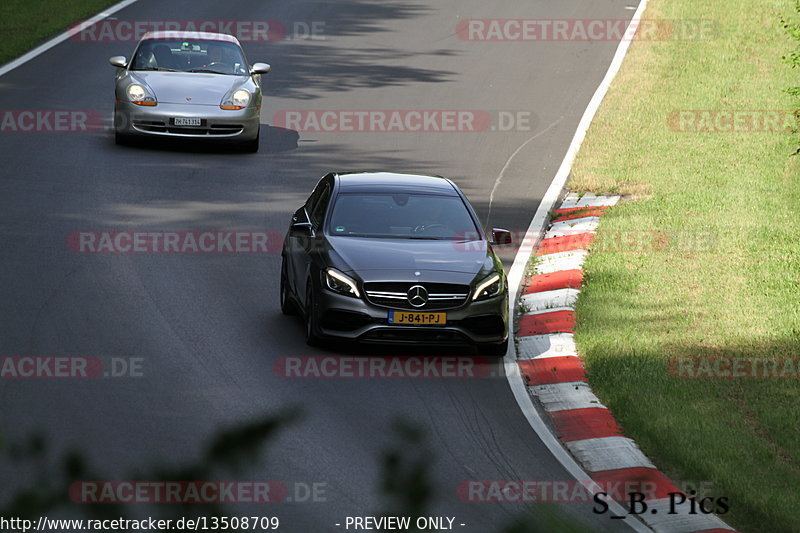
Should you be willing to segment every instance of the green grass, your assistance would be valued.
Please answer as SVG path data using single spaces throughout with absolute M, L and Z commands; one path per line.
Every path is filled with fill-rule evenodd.
M 10 61 L 53 35 L 65 30 L 70 24 L 90 17 L 110 5 L 114 4 L 117 0 L 2 0 L 0 6 L 0 65 Z
M 744 532 L 800 532 L 800 417 L 797 413 L 800 387 L 797 379 L 678 379 L 667 374 L 666 363 L 673 356 L 800 356 L 800 158 L 790 158 L 787 133 L 691 133 L 671 131 L 666 121 L 672 110 L 786 110 L 797 105 L 781 90 L 797 84 L 797 75 L 780 58 L 794 46 L 778 25 L 779 16 L 793 14 L 792 0 L 738 0 L 734 2 L 698 2 L 694 0 L 651 0 L 645 19 L 713 19 L 719 23 L 716 38 L 705 41 L 634 42 L 579 154 L 570 185 L 573 190 L 623 193 L 627 199 L 603 217 L 596 245 L 585 264 L 586 282 L 578 302 L 577 344 L 586 362 L 592 388 L 613 411 L 626 432 L 662 470 L 675 479 L 712 481 L 712 495 L 729 497 L 731 509 L 723 518 Z M 624 245 L 601 245 L 637 229 L 664 232 L 667 246 L 635 251 Z

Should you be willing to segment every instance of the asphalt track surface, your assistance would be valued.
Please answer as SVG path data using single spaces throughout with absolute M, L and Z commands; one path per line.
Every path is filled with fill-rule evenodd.
M 77 449 L 105 479 L 128 479 L 151 463 L 178 465 L 195 460 L 214 432 L 289 406 L 300 406 L 306 417 L 285 430 L 259 463 L 238 474 L 237 479 L 326 484 L 325 501 L 234 508 L 235 514 L 279 516 L 285 531 L 335 531 L 347 516 L 371 515 L 385 508 L 380 496 L 381 454 L 396 441 L 389 427 L 398 416 L 426 427 L 436 496 L 429 514 L 455 516 L 459 531 L 488 533 L 523 513 L 527 521 L 541 521 L 542 509 L 513 503 L 465 503 L 456 496 L 457 484 L 470 479 L 569 480 L 521 414 L 498 362 L 491 366 L 493 376 L 480 379 L 285 379 L 275 375 L 273 364 L 279 356 L 416 354 L 420 351 L 366 348 L 311 349 L 305 345 L 301 321 L 281 316 L 278 305 L 279 254 L 79 254 L 68 249 L 67 236 L 79 230 L 240 230 L 285 232 L 289 218 L 321 176 L 332 170 L 378 169 L 438 174 L 455 179 L 485 222 L 494 189 L 489 225 L 523 233 L 562 159 L 584 109 L 611 61 L 617 42 L 467 42 L 455 35 L 457 20 L 481 18 L 628 19 L 634 2 L 617 0 L 497 1 L 474 0 L 289 2 L 234 0 L 225 3 L 141 0 L 114 15 L 127 20 L 279 20 L 291 29 L 294 22 L 323 22 L 323 39 L 242 43 L 250 61 L 269 61 L 274 71 L 265 77 L 261 152 L 251 155 L 184 145 L 117 147 L 109 131 L 0 133 L 0 241 L 2 249 L 0 296 L 0 355 L 77 355 L 142 358 L 143 377 L 87 380 L 0 380 L 0 430 L 10 441 L 41 431 L 53 455 Z M 131 53 L 134 43 L 67 41 L 0 78 L 0 110 L 91 110 L 109 118 L 113 103 L 113 71 L 106 58 Z M 485 110 L 496 120 L 498 111 L 530 113 L 530 128 L 472 133 L 329 133 L 284 131 L 271 125 L 276 111 L 329 110 Z M 593 514 L 591 503 L 557 503 L 560 512 L 595 531 L 626 530 L 626 521 Z M 5 460 L 0 466 L 0 503 L 17 489 L 35 484 L 33 469 Z M 424 350 L 431 354 L 459 354 L 458 350 Z M 504 261 L 513 258 L 514 248 L 503 252 Z

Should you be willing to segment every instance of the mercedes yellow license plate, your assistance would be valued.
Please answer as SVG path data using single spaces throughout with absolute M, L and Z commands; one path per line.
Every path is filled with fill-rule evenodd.
M 388 322 L 391 324 L 429 325 L 446 325 L 446 313 L 442 312 L 417 312 L 395 311 L 390 311 L 388 315 Z

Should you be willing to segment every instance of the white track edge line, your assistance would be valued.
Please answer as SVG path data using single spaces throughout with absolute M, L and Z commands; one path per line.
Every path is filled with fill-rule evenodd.
M 0 67 L 0 76 L 5 74 L 26 63 L 66 40 L 75 33 L 75 29 L 68 29 L 60 34 Z M 136 2 L 138 0 L 123 0 L 88 19 L 80 22 L 79 28 L 84 29 L 90 27 L 118 11 Z
M 558 170 L 544 196 L 532 220 L 508 274 L 510 317 L 514 317 L 514 311 L 526 264 L 545 228 L 548 214 L 557 202 L 569 176 L 576 156 L 591 123 L 614 78 L 619 70 L 630 46 L 632 40 L 621 40 L 605 76 L 596 90 L 583 115 L 565 156 Z M 504 364 L 507 380 L 519 407 L 531 426 L 554 457 L 577 480 L 591 479 L 549 429 L 535 408 L 524 384 L 516 360 L 516 351 L 512 326 L 509 333 L 509 347 L 504 359 Z M 649 0 L 640 0 L 628 26 L 626 36 L 638 24 Z M 642 522 L 635 520 L 624 522 L 637 532 L 648 532 L 653 531 Z M 626 516 L 627 512 L 617 501 L 610 501 L 609 506 L 616 515 Z M 593 494 L 602 489 L 596 483 L 592 483 L 589 489 Z

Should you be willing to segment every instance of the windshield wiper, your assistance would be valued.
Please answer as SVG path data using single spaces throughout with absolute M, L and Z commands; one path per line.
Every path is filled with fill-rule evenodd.
M 138 68 L 132 69 L 130 70 L 139 71 L 160 71 L 177 72 L 177 70 L 160 67 L 145 67 L 143 68 Z
M 206 69 L 191 69 L 184 72 L 190 72 L 195 73 L 199 72 L 212 73 L 226 75 L 226 73 L 217 71 L 216 70 Z
M 407 239 L 414 240 L 450 240 L 449 238 L 445 237 L 416 236 L 388 234 L 369 234 L 347 233 L 335 234 L 334 237 L 350 237 L 367 238 L 390 239 L 394 239 L 403 240 Z

